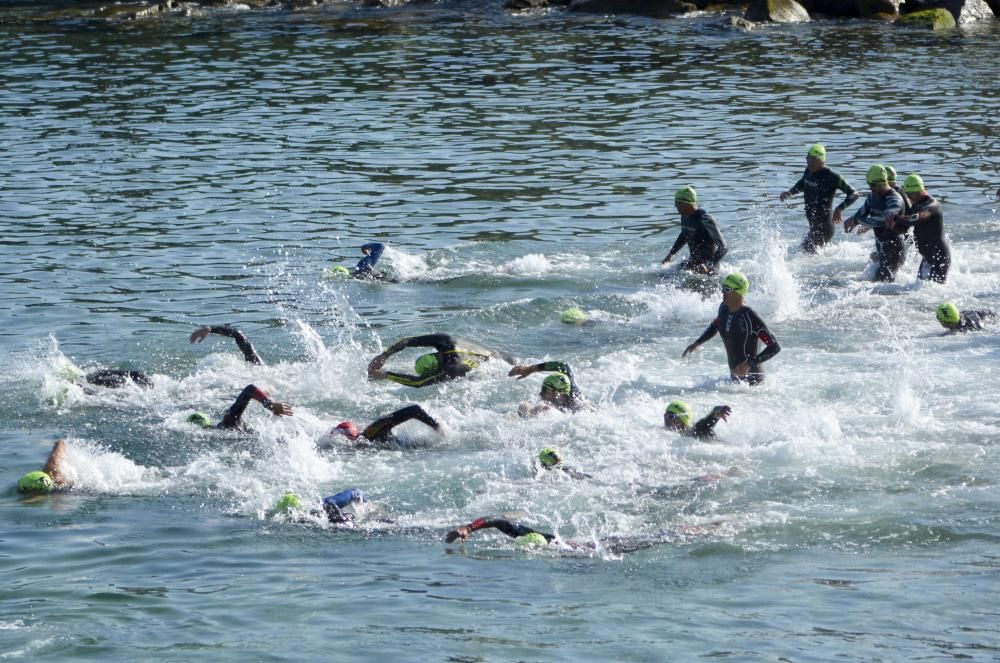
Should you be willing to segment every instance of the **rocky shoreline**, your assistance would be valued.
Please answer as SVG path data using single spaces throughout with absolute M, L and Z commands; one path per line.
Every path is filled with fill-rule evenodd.
M 696 12 L 720 14 L 729 26 L 750 31 L 762 23 L 787 23 L 829 19 L 852 19 L 894 22 L 900 25 L 938 30 L 954 28 L 959 25 L 995 20 L 1000 13 L 1000 0 L 753 0 L 749 2 L 729 3 L 712 0 L 498 0 L 505 11 L 518 12 L 555 8 L 571 12 L 613 15 L 633 15 L 666 19 Z M 244 10 L 267 9 L 296 9 L 343 2 L 343 0 L 174 0 L 102 1 L 62 2 L 41 7 L 37 2 L 0 1 L 0 22 L 3 9 L 18 8 L 31 11 L 31 20 L 49 21 L 70 20 L 92 20 L 112 22 L 140 21 L 172 16 L 191 16 L 226 8 Z M 358 0 L 359 4 L 370 7 L 396 7 L 408 4 L 432 5 L 434 0 Z

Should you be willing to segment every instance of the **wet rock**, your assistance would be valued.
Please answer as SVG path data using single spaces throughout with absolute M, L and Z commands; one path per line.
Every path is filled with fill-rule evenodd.
M 954 28 L 957 22 L 948 10 L 940 8 L 919 11 L 904 15 L 896 23 L 901 26 L 929 28 L 935 30 Z
M 523 11 L 548 7 L 553 6 L 564 6 L 569 4 L 570 0 L 506 0 L 504 6 L 507 9 L 513 11 Z
M 730 16 L 729 15 L 727 23 L 729 27 L 746 31 L 750 31 L 756 28 L 756 24 L 742 17 Z
M 988 20 L 995 18 L 995 13 L 988 3 L 984 0 L 944 0 L 944 1 L 932 3 L 928 8 L 943 8 L 948 10 L 955 19 L 958 24 L 965 24 Z
M 744 16 L 749 21 L 786 23 L 799 22 L 806 22 L 810 20 L 809 12 L 800 4 L 794 0 L 752 0 L 748 6 Z
M 613 14 L 632 14 L 653 17 L 664 17 L 696 11 L 697 7 L 693 4 L 679 0 L 572 0 L 568 7 L 569 11 L 588 13 Z

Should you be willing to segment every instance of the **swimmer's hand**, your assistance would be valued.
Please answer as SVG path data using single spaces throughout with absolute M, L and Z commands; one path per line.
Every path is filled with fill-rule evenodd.
M 374 380 L 385 379 L 387 374 L 381 369 L 391 353 L 387 351 L 376 356 L 369 364 L 367 370 L 367 376 L 368 380 Z
M 845 233 L 850 233 L 858 225 L 858 221 L 853 217 L 843 222 L 843 225 Z
M 534 365 L 519 365 L 511 368 L 507 376 L 516 376 L 519 380 L 538 371 Z
M 671 262 L 673 257 L 673 254 L 669 254 L 662 260 L 661 265 L 667 264 Z
M 720 405 L 714 407 L 712 411 L 712 415 L 724 421 L 728 421 L 728 416 L 731 415 L 732 411 L 731 407 L 724 405 Z
M 834 210 L 832 221 L 835 225 L 840 225 L 843 221 L 842 210 L 838 208 Z
M 462 543 L 468 538 L 472 530 L 467 526 L 463 526 L 451 531 L 445 536 L 445 541 L 448 545 L 460 539 Z
M 191 343 L 197 343 L 201 342 L 209 335 L 211 330 L 209 326 L 203 326 L 196 330 L 191 334 L 189 339 Z
M 784 191 L 779 195 L 779 199 L 780 201 L 784 201 L 790 197 L 791 197 L 792 193 L 789 191 Z
M 687 355 L 696 351 L 699 347 L 697 344 L 693 343 L 686 348 L 682 354 L 682 358 L 686 357 Z
M 749 361 L 742 361 L 733 371 L 734 375 L 739 378 L 745 378 L 750 371 L 750 365 Z
M 293 406 L 287 403 L 274 401 L 268 401 L 270 405 L 265 404 L 265 407 L 277 416 L 292 416 L 294 412 Z

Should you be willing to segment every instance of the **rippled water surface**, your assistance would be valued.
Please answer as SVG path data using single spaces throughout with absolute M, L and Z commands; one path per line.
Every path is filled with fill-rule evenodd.
M 119 24 L 45 19 L 23 8 L 0 8 L 0 288 L 1 404 L 0 657 L 16 659 L 249 660 L 994 660 L 1000 653 L 997 631 L 998 501 L 997 332 L 942 338 L 932 310 L 946 298 L 965 308 L 997 308 L 998 69 L 1000 28 L 992 24 L 937 35 L 858 21 L 732 30 L 711 14 L 660 21 L 547 13 L 510 17 L 493 5 L 457 3 L 381 11 L 337 4 L 299 11 L 234 12 Z M 872 162 L 918 172 L 944 204 L 954 266 L 947 285 L 917 282 L 915 253 L 892 285 L 864 281 L 872 239 L 841 234 L 816 257 L 798 251 L 805 224 L 800 200 L 776 200 L 801 174 L 808 145 L 824 142 L 831 166 L 859 189 Z M 683 361 L 680 353 L 710 322 L 720 301 L 658 265 L 678 233 L 673 191 L 691 183 L 730 243 L 723 270 L 740 269 L 751 279 L 749 300 L 783 345 L 758 389 L 729 385 L 718 339 Z M 594 410 L 522 420 L 511 413 L 537 397 L 539 379 L 509 380 L 504 362 L 491 362 L 472 380 L 418 390 L 364 380 L 367 360 L 400 337 L 430 331 L 457 333 L 526 361 L 570 361 Z M 345 417 L 364 423 L 415 401 L 447 425 L 444 435 L 407 423 L 403 450 L 355 452 L 326 433 Z M 287 489 L 310 501 L 356 485 L 371 496 L 353 529 L 267 517 L 267 509 Z M 184 419 L 195 409 L 219 415 L 251 381 L 296 406 L 295 417 L 278 420 L 252 407 L 253 436 L 193 429 Z M 597 550 L 526 550 L 486 531 L 461 547 L 442 543 L 449 528 L 500 512 Z M 71 492 L 29 500 L 15 494 L 16 478 L 40 465 L 57 437 L 68 439 Z M 712 443 L 681 438 L 662 429 L 662 409 L 675 397 L 691 402 L 698 417 L 720 402 L 734 408 Z M 325 279 L 324 267 L 355 262 L 367 240 L 384 241 L 391 283 Z M 154 377 L 152 390 L 83 388 L 69 366 L 142 369 Z M 268 366 L 246 365 L 228 338 L 187 343 L 195 326 L 234 323 L 251 337 Z M 705 529 L 635 553 L 615 554 L 606 543 L 616 537 L 649 538 L 680 523 Z M 555 446 L 592 480 L 562 480 L 531 465 L 542 446 Z M 558 314 L 573 305 L 588 312 L 587 326 L 562 325 Z

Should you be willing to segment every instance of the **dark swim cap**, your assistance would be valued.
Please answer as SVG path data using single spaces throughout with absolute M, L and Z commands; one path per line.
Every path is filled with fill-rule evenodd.
M 542 385 L 542 391 L 552 391 L 561 394 L 570 395 L 572 388 L 568 376 L 562 373 L 553 373 L 545 378 Z
M 18 482 L 18 490 L 21 492 L 50 492 L 54 489 L 55 484 L 51 477 L 46 473 L 42 471 L 33 471 L 22 476 Z

